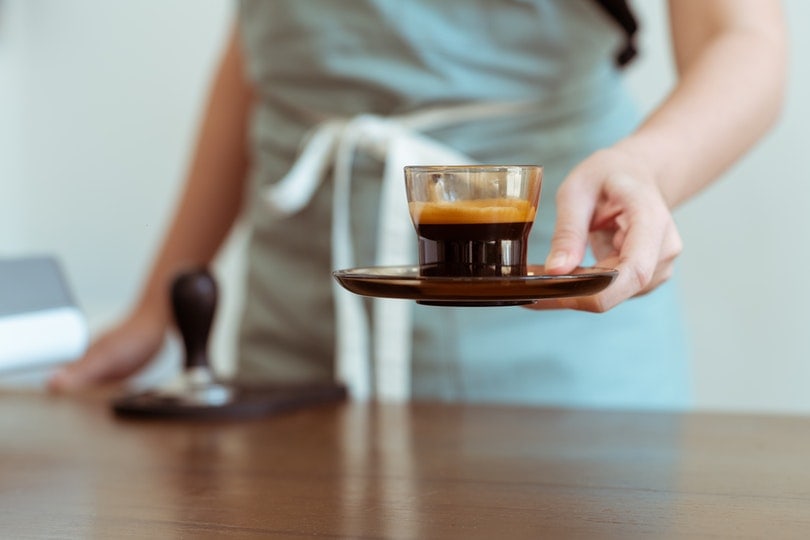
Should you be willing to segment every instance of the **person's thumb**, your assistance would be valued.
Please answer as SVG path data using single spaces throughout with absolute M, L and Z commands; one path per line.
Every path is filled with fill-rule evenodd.
M 581 190 L 571 189 L 562 186 L 556 195 L 557 213 L 554 232 L 551 241 L 551 247 L 545 262 L 546 271 L 551 274 L 563 274 L 571 271 L 582 262 L 587 246 L 589 232 L 594 206 L 594 199 L 592 195 Z

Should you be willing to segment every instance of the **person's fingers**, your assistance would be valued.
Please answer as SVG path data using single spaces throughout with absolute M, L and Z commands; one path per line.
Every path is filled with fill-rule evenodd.
M 61 393 L 74 392 L 101 382 L 105 377 L 105 372 L 108 366 L 107 358 L 103 353 L 99 353 L 94 350 L 90 350 L 84 357 L 77 361 L 63 366 L 54 373 L 49 379 L 47 383 L 48 390 L 52 392 Z
M 542 299 L 524 307 L 529 309 L 540 310 L 546 310 L 569 309 L 597 313 L 601 313 L 606 311 L 615 304 L 613 288 L 621 275 L 621 270 L 619 270 L 619 275 L 614 282 L 603 291 L 595 295 L 559 298 Z M 609 258 L 600 261 L 596 264 L 601 267 L 614 268 L 618 266 L 618 256 Z
M 662 237 L 656 241 L 656 234 L 636 234 L 632 236 L 634 245 L 625 249 L 624 255 L 615 255 L 599 260 L 596 266 L 617 268 L 618 272 L 617 278 L 610 286 L 600 293 L 590 296 L 540 300 L 525 307 L 536 310 L 569 309 L 599 313 L 607 311 L 628 298 L 643 295 L 653 290 L 669 279 L 673 273 L 675 260 L 682 250 L 682 241 L 673 222 L 669 221 L 663 228 Z M 649 249 L 657 254 L 651 271 L 649 268 L 650 262 L 638 261 L 636 251 Z M 656 242 L 660 243 L 658 248 Z
M 114 344 L 106 340 L 93 345 L 81 359 L 62 367 L 52 375 L 48 382 L 48 389 L 53 392 L 60 393 L 74 392 L 121 378 L 136 370 L 140 366 L 127 357 L 116 353 Z
M 670 221 L 666 228 L 664 238 L 659 255 L 659 260 L 654 274 L 646 286 L 634 295 L 637 296 L 645 294 L 653 290 L 671 278 L 674 272 L 674 263 L 676 259 L 682 251 L 683 247 L 682 241 L 674 222 Z
M 545 270 L 550 274 L 562 274 L 572 271 L 583 259 L 587 245 L 590 225 L 597 195 L 589 192 L 586 182 L 574 182 L 569 179 L 561 186 L 556 195 L 557 215 L 549 253 L 545 262 Z
M 141 369 L 159 350 L 162 344 L 162 335 L 155 330 L 142 328 L 137 325 L 125 325 L 103 336 L 92 345 L 81 359 L 61 367 L 47 381 L 47 390 L 57 393 L 67 393 L 124 379 Z
M 596 262 L 596 266 L 607 266 L 613 264 L 618 272 L 616 280 L 606 289 L 591 299 L 591 310 L 602 312 L 610 309 L 624 300 L 648 292 L 658 285 L 660 281 L 671 274 L 671 263 L 680 251 L 680 240 L 668 210 L 662 200 L 651 198 L 642 198 L 641 203 L 630 205 L 615 219 L 617 232 L 614 237 L 614 246 L 618 248 L 618 258 L 614 255 Z

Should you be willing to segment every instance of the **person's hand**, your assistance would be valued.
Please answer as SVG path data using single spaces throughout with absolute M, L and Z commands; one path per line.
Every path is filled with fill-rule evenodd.
M 674 260 L 682 251 L 682 243 L 669 208 L 652 172 L 637 155 L 623 149 L 615 147 L 597 152 L 575 168 L 559 188 L 556 200 L 558 214 L 550 251 L 546 261 L 546 271 L 551 274 L 562 274 L 573 271 L 582 261 L 589 243 L 598 266 L 618 269 L 618 276 L 608 288 L 594 296 L 543 300 L 527 307 L 535 309 L 549 309 L 568 308 L 593 312 L 605 312 L 628 298 L 650 292 L 672 275 Z
M 103 334 L 91 344 L 83 357 L 59 369 L 48 381 L 48 390 L 58 393 L 69 393 L 120 381 L 140 370 L 155 356 L 162 346 L 166 331 L 166 325 L 160 318 L 148 313 L 135 312 L 128 318 Z

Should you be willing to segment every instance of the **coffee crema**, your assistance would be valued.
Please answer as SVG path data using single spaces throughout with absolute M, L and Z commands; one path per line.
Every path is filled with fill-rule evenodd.
M 427 224 L 464 224 L 533 222 L 537 209 L 524 199 L 498 198 L 483 199 L 456 201 L 413 201 L 409 203 L 409 210 L 413 221 L 416 225 Z
M 526 269 L 527 239 L 537 210 L 528 201 L 504 198 L 447 202 L 410 202 L 410 209 L 419 239 L 420 273 L 425 276 L 470 277 L 491 277 L 523 275 Z

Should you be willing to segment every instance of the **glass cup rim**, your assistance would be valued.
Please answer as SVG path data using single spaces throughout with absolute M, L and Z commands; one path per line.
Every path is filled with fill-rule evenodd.
M 480 164 L 476 165 L 411 165 L 403 167 L 406 173 L 411 172 L 415 173 L 426 172 L 437 172 L 441 171 L 456 172 L 470 171 L 471 172 L 503 172 L 511 170 L 534 170 L 543 171 L 543 166 L 534 164 L 528 165 L 503 165 Z

